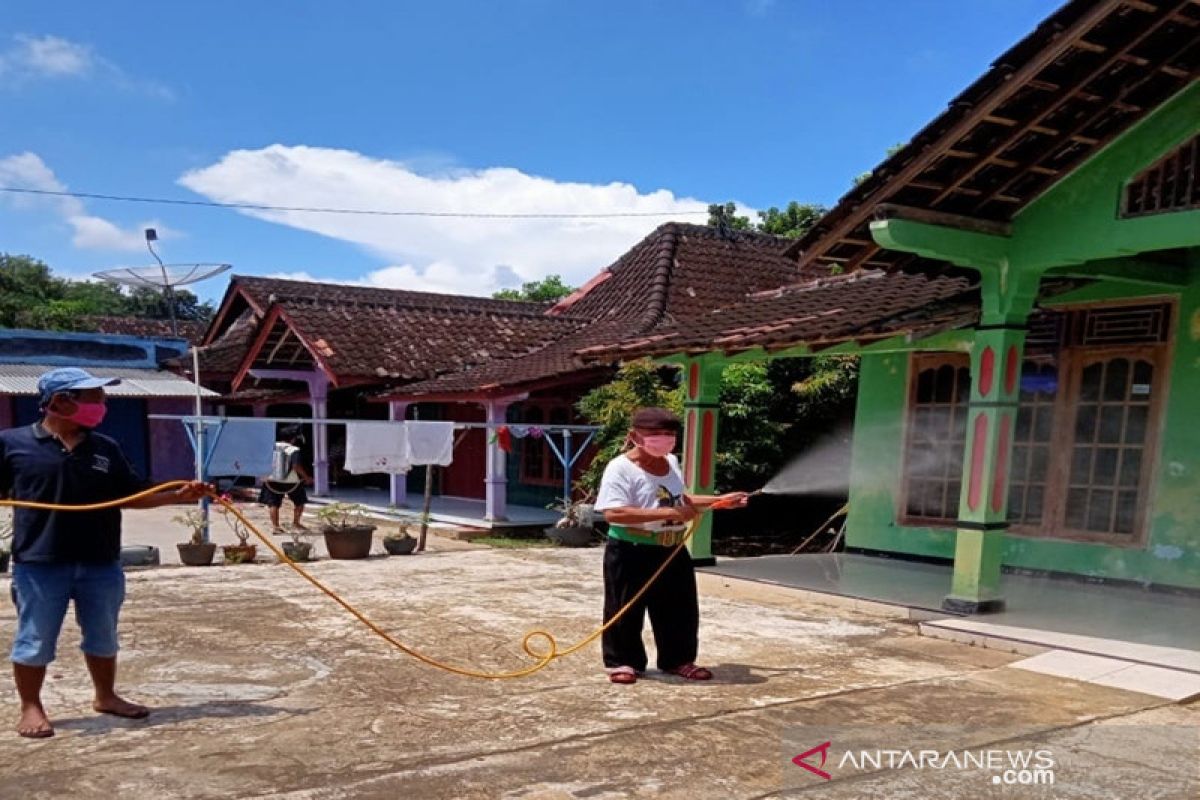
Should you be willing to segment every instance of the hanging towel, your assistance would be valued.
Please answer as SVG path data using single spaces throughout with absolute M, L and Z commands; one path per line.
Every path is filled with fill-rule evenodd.
M 449 465 L 453 461 L 454 439 L 454 421 L 408 421 L 404 424 L 407 429 L 408 460 L 411 465 L 431 464 L 443 466 Z
M 345 470 L 353 474 L 382 473 L 395 475 L 408 473 L 411 464 L 407 457 L 407 435 L 405 425 L 399 422 L 385 423 L 351 423 L 346 424 Z
M 247 476 L 258 477 L 269 474 L 272 470 L 272 461 L 275 445 L 275 423 L 267 420 L 245 419 L 231 419 L 224 422 L 218 437 L 214 427 L 207 427 L 205 433 L 206 437 L 216 437 L 215 446 L 208 464 L 207 473 L 211 476 Z

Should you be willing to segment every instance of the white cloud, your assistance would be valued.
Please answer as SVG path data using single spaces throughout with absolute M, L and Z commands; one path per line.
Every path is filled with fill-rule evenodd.
M 86 250 L 139 251 L 144 248 L 144 228 L 156 227 L 160 238 L 172 238 L 180 234 L 156 220 L 149 220 L 125 229 L 108 220 L 88 213 L 83 202 L 77 198 L 3 193 L 3 202 L 15 209 L 34 211 L 41 209 L 50 209 L 73 229 L 72 242 L 75 247 Z M 18 187 L 60 192 L 68 189 L 40 157 L 30 151 L 0 159 L 0 186 Z
M 93 54 L 88 46 L 76 43 L 51 35 L 40 37 L 17 35 L 16 44 L 7 56 L 6 61 L 30 72 L 48 76 L 74 76 L 83 75 L 91 71 L 95 65 Z
M 708 203 L 664 190 L 643 193 L 628 183 L 593 184 L 557 181 L 505 167 L 420 173 L 404 162 L 375 159 L 353 151 L 277 144 L 262 149 L 231 151 L 213 165 L 185 173 L 180 184 L 215 201 L 283 206 L 494 213 L 583 213 L 666 212 L 662 217 L 512 220 L 345 215 L 288 211 L 244 210 L 250 216 L 359 245 L 393 265 L 360 277 L 359 282 L 396 287 L 483 295 L 557 272 L 569 283 L 580 284 L 612 261 L 652 229 L 671 218 L 704 223 L 704 213 Z
M 122 89 L 168 100 L 173 98 L 173 92 L 161 83 L 131 76 L 116 64 L 96 54 L 91 46 L 51 35 L 35 36 L 20 34 L 13 37 L 11 45 L 0 53 L 0 86 L 13 86 L 40 79 L 95 79 Z

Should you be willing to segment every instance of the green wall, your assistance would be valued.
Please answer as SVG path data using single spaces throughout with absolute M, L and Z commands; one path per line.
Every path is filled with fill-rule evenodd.
M 1151 583 L 1200 588 L 1200 275 L 1193 265 L 1190 285 L 1180 293 L 1165 296 L 1178 298 L 1172 355 L 1155 475 L 1150 494 L 1150 528 L 1146 545 L 1135 548 L 1090 544 L 1045 538 L 1006 535 L 1003 558 L 1005 565 Z M 846 541 L 848 546 L 927 556 L 953 558 L 955 530 L 907 527 L 898 524 L 909 355 L 904 353 L 863 356 L 852 455 L 850 507 Z M 1055 302 L 1092 302 L 1143 296 L 1165 297 L 1161 290 L 1132 290 L 1127 286 L 1101 282 Z

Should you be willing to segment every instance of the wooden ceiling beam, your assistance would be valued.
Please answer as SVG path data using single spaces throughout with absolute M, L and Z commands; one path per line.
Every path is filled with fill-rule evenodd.
M 1109 109 L 1110 106 L 1103 106 L 1081 119 L 1069 130 L 1064 132 L 1059 141 L 1074 141 L 1092 146 L 1098 145 L 1100 140 L 1079 135 L 1079 131 L 1084 130 Z M 1025 166 L 1004 182 L 992 190 L 991 194 L 986 196 L 975 205 L 973 210 L 977 212 L 993 198 L 1006 192 L 1032 164 L 1057 150 L 1057 142 L 1043 149 L 1039 155 L 1033 157 Z M 1125 87 L 1114 101 L 1119 103 L 1149 78 L 1157 70 L 1150 70 L 1147 75 Z M 1195 44 L 1194 39 L 1175 52 L 1163 57 L 1162 63 L 1168 63 Z M 1154 29 L 1150 29 L 1142 34 L 1139 40 L 1146 37 Z M 1136 42 L 1129 45 L 1133 46 Z
M 1060 107 L 1061 103 L 1051 104 L 1040 112 L 1023 128 L 1015 129 L 993 146 L 990 152 L 983 155 L 983 159 L 968 169 L 964 174 L 957 176 L 944 192 L 932 201 L 930 205 L 936 205 L 950 196 L 952 188 L 968 181 L 983 167 L 988 158 L 1002 153 L 1027 131 L 1032 130 Z M 1126 43 L 1107 60 L 1090 70 L 1067 88 L 1067 96 L 1064 101 L 1074 92 L 1084 88 L 1109 68 L 1112 60 L 1134 49 L 1159 29 L 1159 24 L 1150 24 L 1136 36 Z M 993 192 L 992 196 L 1001 193 L 1018 178 L 1019 173 Z M 1082 130 L 1086 128 L 1086 124 L 1076 126 L 1066 135 L 1070 137 L 1076 135 Z M 1175 9 L 1181 8 L 1192 0 L 1175 0 Z M 1088 123 L 1107 108 L 1102 106 L 1096 113 L 1087 116 Z M 1091 139 L 1090 144 L 1097 144 L 1097 140 Z M 982 201 L 975 209 L 982 206 Z M 1080 141 L 1086 145 L 1090 142 Z
M 974 114 L 965 115 L 940 136 L 939 140 L 947 144 L 948 148 L 929 147 L 915 157 L 892 177 L 890 183 L 897 188 L 918 175 L 938 159 L 950 154 L 949 146 L 963 138 L 977 124 L 978 118 L 999 108 L 1019 91 L 1026 83 L 1062 57 L 1071 46 L 1074 36 L 1090 29 L 1120 6 L 1120 0 L 1098 0 L 1055 40 L 1027 62 L 1008 76 L 1006 80 L 987 96 Z M 873 213 L 873 203 L 862 203 L 860 207 L 849 213 L 802 254 L 799 267 L 815 261 L 844 236 L 859 227 Z M 878 199 L 886 200 L 889 195 L 885 194 Z

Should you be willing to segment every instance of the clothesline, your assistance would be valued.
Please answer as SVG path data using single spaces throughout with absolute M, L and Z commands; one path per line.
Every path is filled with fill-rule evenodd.
M 409 421 L 441 421 L 439 420 L 387 420 L 286 417 L 245 417 L 178 415 L 159 414 L 149 414 L 148 419 L 177 420 L 194 424 L 199 421 L 203 424 L 222 424 L 235 420 L 272 422 L 286 424 L 319 424 L 326 425 L 337 424 L 344 425 L 350 423 L 359 424 L 392 425 Z M 503 427 L 510 429 L 516 427 L 537 428 L 544 432 L 569 433 L 593 433 L 600 430 L 600 426 L 588 425 L 538 424 L 499 422 L 466 422 L 454 421 L 455 429 L 474 429 L 495 430 Z

